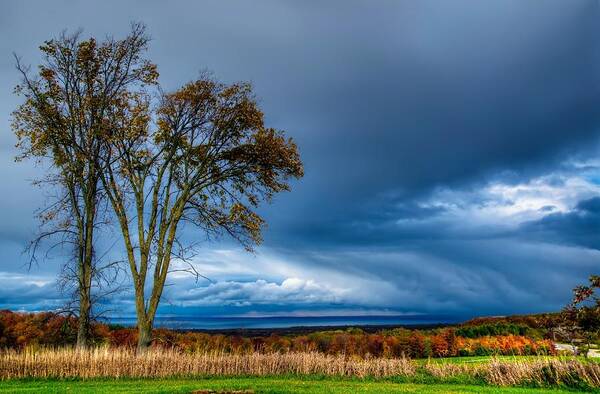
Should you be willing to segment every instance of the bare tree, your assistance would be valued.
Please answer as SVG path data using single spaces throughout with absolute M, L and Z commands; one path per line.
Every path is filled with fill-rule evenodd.
M 183 240 L 181 229 L 185 223 L 198 231 L 209 237 L 228 234 L 249 250 L 260 241 L 264 221 L 254 210 L 262 200 L 270 200 L 275 193 L 289 189 L 288 179 L 303 176 L 303 167 L 295 144 L 280 131 L 265 127 L 263 115 L 252 93 L 251 85 L 244 83 L 225 85 L 204 74 L 197 80 L 189 83 L 173 93 L 162 94 L 155 110 L 151 110 L 150 99 L 142 95 L 130 96 L 127 105 L 119 105 L 110 122 L 116 126 L 109 140 L 102 179 L 107 195 L 114 208 L 122 233 L 134 286 L 139 335 L 138 348 L 141 352 L 149 346 L 155 317 L 168 274 L 174 269 L 172 261 L 186 262 L 195 244 Z M 196 273 L 192 263 L 185 268 Z
M 110 116 L 128 96 L 156 82 L 158 76 L 155 66 L 143 57 L 149 40 L 142 25 L 136 23 L 127 37 L 121 40 L 116 40 L 110 37 L 99 43 L 93 38 L 83 40 L 80 33 L 69 35 L 64 34 L 43 44 L 40 48 L 44 57 L 36 76 L 16 56 L 17 68 L 22 76 L 22 83 L 15 88 L 15 92 L 24 97 L 24 102 L 14 111 L 12 127 L 18 139 L 19 159 L 34 158 L 51 166 L 49 174 L 39 181 L 56 186 L 59 191 L 56 199 L 44 213 L 43 223 L 54 223 L 48 231 L 44 231 L 34 243 L 37 247 L 39 240 L 59 234 L 74 245 L 79 311 L 77 345 L 82 347 L 88 344 L 92 301 L 92 280 L 94 276 L 94 244 L 96 229 L 99 224 L 99 204 L 104 194 L 100 180 L 104 161 L 100 160 L 106 145 L 104 141 L 111 132 Z

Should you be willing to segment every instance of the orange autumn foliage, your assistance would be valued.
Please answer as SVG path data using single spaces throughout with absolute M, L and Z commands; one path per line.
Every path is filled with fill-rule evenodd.
M 408 357 L 415 358 L 500 354 L 507 355 L 550 354 L 554 353 L 552 341 L 542 339 L 533 339 L 525 336 L 511 335 L 484 336 L 477 338 L 458 337 L 454 328 L 426 330 L 398 329 L 368 333 L 360 329 L 355 328 L 344 330 L 319 331 L 301 335 L 279 335 L 274 333 L 268 336 L 251 336 L 212 334 L 200 332 L 159 329 L 153 331 L 153 347 L 175 349 L 188 353 L 251 354 L 256 352 L 272 354 L 279 353 L 317 352 L 330 355 L 343 355 L 348 357 L 367 358 L 379 357 L 390 358 Z M 30 346 L 56 347 L 74 345 L 76 337 L 76 319 L 48 312 L 44 313 L 17 313 L 9 311 L 0 311 L 0 348 L 21 349 Z M 134 348 L 137 344 L 137 330 L 133 327 L 116 327 L 98 323 L 92 325 L 92 337 L 95 344 L 119 348 Z

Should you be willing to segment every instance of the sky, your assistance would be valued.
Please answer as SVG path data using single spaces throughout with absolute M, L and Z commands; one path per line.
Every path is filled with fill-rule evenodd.
M 11 92 L 19 77 L 14 67 L 13 51 L 32 66 L 40 63 L 39 44 L 65 31 L 84 30 L 84 35 L 123 37 L 132 22 L 145 22 L 152 39 L 148 55 L 159 66 L 161 86 L 171 91 L 208 69 L 224 82 L 250 81 L 271 126 L 283 130 L 297 142 L 305 167 L 305 178 L 294 182 L 291 190 L 260 209 L 268 223 L 263 244 L 251 255 L 227 238 L 200 245 L 193 263 L 211 282 L 176 273 L 170 277 L 159 312 L 163 314 L 205 316 L 410 315 L 463 317 L 558 311 L 570 300 L 571 289 L 599 270 L 600 259 L 600 3 L 591 0 L 505 1 L 259 1 L 102 1 L 2 1 L 0 9 L 0 308 L 34 311 L 59 308 L 66 301 L 55 283 L 62 259 L 53 255 L 28 270 L 25 248 L 36 232 L 35 210 L 47 203 L 47 195 L 31 182 L 45 172 L 44 167 L 15 161 L 15 139 L 10 129 L 10 114 L 21 101 Z M 125 291 L 104 302 L 110 310 L 133 315 L 133 295 Z M 188 230 L 186 237 L 202 239 L 202 235 Z M 111 253 L 121 254 L 120 244 L 113 244 Z

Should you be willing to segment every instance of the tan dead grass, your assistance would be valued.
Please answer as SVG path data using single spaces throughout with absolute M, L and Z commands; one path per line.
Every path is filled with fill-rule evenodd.
M 255 376 L 278 375 L 317 375 L 366 378 L 407 377 L 423 374 L 433 376 L 441 381 L 462 376 L 480 379 L 494 385 L 505 386 L 530 384 L 542 386 L 600 387 L 600 364 L 576 360 L 546 357 L 509 361 L 493 359 L 486 363 L 450 363 L 428 362 L 421 366 L 406 358 L 389 359 L 383 358 L 362 359 L 328 355 L 315 352 L 276 354 L 255 353 L 242 355 L 219 353 L 185 353 L 175 350 L 153 349 L 143 354 L 137 354 L 132 350 L 120 348 L 99 348 L 82 351 L 67 348 L 63 349 L 43 349 L 19 351 L 9 350 L 0 351 L 0 379 L 33 378 L 157 378 L 203 376 Z
M 130 350 L 107 348 L 100 348 L 86 351 L 81 351 L 70 349 L 26 351 L 21 352 L 7 351 L 0 353 L 0 379 L 23 378 L 61 378 L 74 377 L 87 378 L 110 377 L 157 377 L 186 376 L 222 376 L 251 375 L 255 376 L 291 374 L 296 375 L 322 375 L 331 376 L 380 377 L 410 375 L 415 373 L 415 365 L 409 359 L 377 359 L 365 360 L 326 355 L 314 352 L 310 353 L 267 354 L 257 353 L 245 355 L 219 354 L 185 353 L 173 350 L 152 350 L 140 355 Z

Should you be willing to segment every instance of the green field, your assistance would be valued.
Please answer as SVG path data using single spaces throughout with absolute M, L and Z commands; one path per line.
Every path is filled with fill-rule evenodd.
M 484 393 L 508 393 L 535 394 L 550 393 L 555 394 L 576 392 L 572 390 L 522 388 L 503 388 L 491 386 L 452 384 L 397 383 L 390 381 L 366 381 L 345 379 L 295 378 L 248 378 L 170 379 L 158 380 L 147 379 L 101 380 L 20 380 L 0 382 L 0 393 L 61 393 L 65 392 L 74 393 L 190 393 L 197 390 L 204 390 L 217 392 L 238 391 L 248 390 L 255 393 Z

